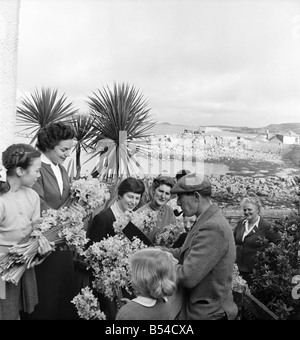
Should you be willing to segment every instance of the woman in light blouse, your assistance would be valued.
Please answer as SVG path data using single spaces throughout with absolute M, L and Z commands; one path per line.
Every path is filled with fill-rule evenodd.
M 255 266 L 256 255 L 258 251 L 261 251 L 266 247 L 259 242 L 259 237 L 264 237 L 270 242 L 276 243 L 280 241 L 280 235 L 271 229 L 272 224 L 261 216 L 262 205 L 258 196 L 254 193 L 249 193 L 248 196 L 243 198 L 240 205 L 243 210 L 245 218 L 241 219 L 238 223 L 234 231 L 234 235 L 236 246 L 236 261 L 240 274 L 247 282 L 250 287 L 252 283 L 251 275 Z

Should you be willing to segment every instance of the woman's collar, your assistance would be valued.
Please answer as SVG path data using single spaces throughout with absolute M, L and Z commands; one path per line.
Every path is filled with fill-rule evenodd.
M 140 296 L 137 296 L 139 297 L 133 299 L 132 301 L 133 301 L 143 306 L 148 307 L 152 307 L 156 304 L 157 300 L 152 298 Z
M 157 211 L 163 211 L 165 208 L 166 204 L 165 204 L 161 206 L 156 206 L 152 200 L 149 204 L 149 206 L 152 210 Z
M 41 153 L 41 161 L 46 164 L 53 166 L 55 166 L 56 168 L 57 164 L 55 164 L 43 153 Z

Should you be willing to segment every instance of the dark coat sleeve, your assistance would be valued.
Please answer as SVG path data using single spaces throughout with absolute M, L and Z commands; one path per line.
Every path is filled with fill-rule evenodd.
M 115 234 L 113 227 L 113 222 L 116 220 L 110 208 L 106 210 L 101 212 L 95 216 L 92 222 L 87 231 L 87 236 L 90 240 L 88 245 L 89 245 L 95 242 L 99 242 L 104 238 L 110 236 L 114 236 Z
M 267 229 L 266 230 L 266 237 L 269 241 L 270 242 L 274 242 L 272 243 L 277 244 L 281 241 L 281 237 L 279 233 L 273 230 L 272 225 L 270 222 L 263 219 L 263 220 L 265 223 Z

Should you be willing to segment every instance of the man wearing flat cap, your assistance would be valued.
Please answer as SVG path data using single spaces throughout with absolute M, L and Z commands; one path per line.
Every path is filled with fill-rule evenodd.
M 177 203 L 184 212 L 186 216 L 191 216 L 196 215 L 197 219 L 188 234 L 181 248 L 173 249 L 168 249 L 179 262 L 177 266 L 178 282 L 179 286 L 184 290 L 185 302 L 179 316 L 179 319 L 193 320 L 231 320 L 236 318 L 238 311 L 237 307 L 233 300 L 232 291 L 232 275 L 236 254 L 232 228 L 216 204 L 212 202 L 211 197 L 212 186 L 209 178 L 200 174 L 190 173 L 181 178 L 172 189 L 171 193 L 179 195 Z

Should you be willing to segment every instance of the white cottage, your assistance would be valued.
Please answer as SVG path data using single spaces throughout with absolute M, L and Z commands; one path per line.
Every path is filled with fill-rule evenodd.
M 300 136 L 293 132 L 294 131 L 289 131 L 289 132 L 282 134 L 276 134 L 276 137 L 284 144 L 300 144 Z

